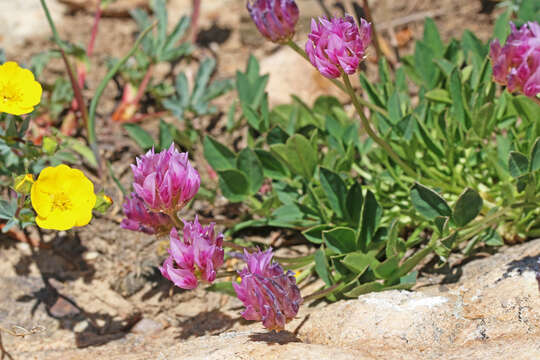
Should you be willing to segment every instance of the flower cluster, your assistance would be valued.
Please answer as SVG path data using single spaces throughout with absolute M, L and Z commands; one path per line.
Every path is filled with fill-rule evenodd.
M 136 159 L 136 165 L 132 165 L 132 169 L 134 176 L 134 182 L 133 186 L 136 194 L 143 199 L 149 210 L 157 212 L 163 212 L 169 214 L 177 211 L 184 207 L 194 196 L 197 192 L 200 186 L 200 177 L 198 173 L 191 165 L 188 159 L 188 153 L 181 153 L 177 151 L 173 143 L 169 149 L 156 154 L 153 149 L 149 151 L 143 156 Z
M 47 229 L 66 230 L 76 226 L 83 226 L 88 224 L 92 217 L 92 210 L 96 202 L 96 196 L 94 192 L 94 185 L 80 170 L 71 168 L 66 165 L 62 164 L 55 167 L 48 167 L 42 170 L 37 180 L 32 184 L 31 191 L 31 202 L 33 207 L 37 214 L 36 222 L 39 227 Z
M 496 82 L 507 86 L 510 92 L 520 92 L 529 97 L 533 98 L 540 94 L 540 25 L 535 22 L 528 22 L 519 29 L 512 23 L 510 24 L 511 28 L 511 32 L 506 41 L 506 43 L 503 47 L 497 39 L 491 43 L 489 55 L 493 64 L 493 75 Z
M 146 207 L 144 202 L 136 193 L 132 193 L 130 197 L 127 198 L 123 205 L 124 214 L 126 215 L 126 218 L 122 220 L 121 225 L 122 228 L 134 231 L 138 231 L 149 234 L 159 234 L 168 233 L 172 226 L 171 220 L 169 216 L 162 213 L 150 212 Z
M 239 274 L 241 278 L 241 283 L 233 283 L 234 288 L 239 298 L 247 308 L 241 315 L 247 320 L 253 320 L 262 321 L 264 326 L 270 330 L 283 330 L 286 323 L 295 317 L 303 300 L 296 284 L 296 279 L 293 273 L 290 271 L 285 272 L 279 263 L 272 261 L 273 254 L 271 249 L 264 252 L 258 251 L 250 254 L 245 250 L 244 255 L 247 265 Z
M 0 113 L 4 112 L 15 115 L 20 115 L 32 112 L 34 108 L 40 101 L 42 93 L 42 88 L 40 84 L 35 81 L 33 73 L 29 70 L 19 67 L 17 63 L 10 61 L 0 65 Z
M 336 78 L 340 76 L 344 73 L 349 74 L 355 73 L 361 61 L 364 60 L 366 49 L 371 40 L 371 25 L 362 18 L 359 30 L 352 16 L 348 15 L 343 18 L 333 18 L 330 20 L 324 17 L 320 17 L 318 22 L 312 19 L 311 28 L 311 32 L 308 36 L 308 40 L 306 44 L 306 52 L 310 61 L 319 71 L 324 76 L 328 78 Z
M 197 218 L 192 222 L 184 222 L 184 226 L 182 240 L 179 238 L 177 230 L 173 228 L 170 233 L 170 243 L 169 256 L 164 262 L 160 270 L 163 276 L 174 283 L 177 286 L 184 289 L 195 289 L 198 285 L 198 280 L 207 283 L 211 283 L 215 280 L 218 270 L 224 262 L 223 235 L 215 232 L 213 223 L 205 227 L 201 226 Z
M 262 35 L 273 42 L 286 42 L 291 39 L 295 32 L 295 26 L 299 17 L 299 10 L 294 0 L 256 0 L 247 2 L 247 8 L 255 24 Z

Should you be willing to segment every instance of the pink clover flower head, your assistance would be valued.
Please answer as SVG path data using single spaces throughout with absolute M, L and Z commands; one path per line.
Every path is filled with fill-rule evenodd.
M 493 65 L 493 74 L 494 80 L 498 83 L 506 86 L 510 92 L 520 92 L 529 97 L 534 98 L 540 94 L 540 25 L 535 22 L 528 22 L 519 29 L 512 23 L 510 23 L 511 31 L 503 47 L 497 39 L 491 42 L 489 55 Z
M 170 241 L 169 256 L 164 262 L 160 270 L 163 276 L 174 283 L 177 286 L 184 289 L 193 289 L 197 287 L 199 281 L 210 284 L 215 280 L 218 270 L 224 262 L 223 235 L 215 232 L 213 223 L 205 227 L 201 225 L 196 217 L 193 222 L 184 222 L 183 237 L 180 239 L 176 228 L 172 228 L 170 234 Z
M 244 252 L 244 258 L 247 265 L 239 274 L 242 282 L 233 284 L 234 289 L 246 308 L 242 315 L 247 320 L 262 321 L 264 327 L 270 330 L 283 330 L 286 323 L 295 317 L 303 300 L 296 284 L 296 279 L 291 271 L 284 272 L 280 264 L 272 260 L 273 254 L 271 249 L 264 252 L 259 251 L 252 253 Z
M 149 211 L 141 197 L 139 197 L 136 193 L 132 193 L 125 201 L 123 204 L 123 208 L 126 218 L 122 220 L 121 227 L 128 230 L 137 231 L 149 234 L 156 234 L 169 232 L 172 226 L 171 219 L 166 215 L 162 213 L 158 213 Z
M 189 161 L 187 152 L 181 153 L 177 151 L 172 143 L 169 149 L 156 154 L 153 149 L 149 151 L 144 155 L 136 159 L 136 164 L 131 166 L 134 176 L 134 182 L 133 186 L 135 193 L 143 199 L 147 206 L 151 211 L 168 213 L 176 212 L 185 206 L 195 195 L 199 189 L 200 185 L 200 177 L 198 172 L 194 169 Z
M 291 39 L 295 32 L 295 26 L 299 17 L 299 10 L 294 0 L 247 0 L 247 8 L 253 21 L 262 35 L 271 41 L 281 43 L 286 42 Z
M 359 29 L 352 16 L 347 15 L 343 18 L 333 18 L 329 20 L 325 17 L 319 17 L 318 22 L 312 18 L 311 29 L 305 49 L 310 61 L 319 71 L 324 76 L 328 78 L 336 78 L 345 73 L 350 75 L 355 73 L 360 63 L 365 57 L 366 50 L 371 40 L 371 25 L 362 18 Z

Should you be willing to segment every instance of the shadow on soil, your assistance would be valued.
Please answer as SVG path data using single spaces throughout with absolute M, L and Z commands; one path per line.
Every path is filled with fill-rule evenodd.
M 80 348 L 104 344 L 110 341 L 122 338 L 141 317 L 140 313 L 134 313 L 125 318 L 115 320 L 110 314 L 104 313 L 87 311 L 67 294 L 62 293 L 63 283 L 82 279 L 86 283 L 90 283 L 95 275 L 95 269 L 93 265 L 87 263 L 81 256 L 88 249 L 82 245 L 79 237 L 75 234 L 70 233 L 64 236 L 58 236 L 46 247 L 31 249 L 32 253 L 26 256 L 22 256 L 15 266 L 16 273 L 21 276 L 28 276 L 30 272 L 30 265 L 35 264 L 39 271 L 41 280 L 37 290 L 30 292 L 15 299 L 16 302 L 27 303 L 34 302 L 30 311 L 33 317 L 38 310 L 41 304 L 48 316 L 58 321 L 60 328 L 74 331 L 76 347 Z M 75 327 L 80 323 L 84 323 L 79 331 L 75 331 Z
M 176 339 L 187 339 L 193 336 L 201 336 L 213 334 L 231 329 L 235 322 L 240 320 L 239 319 L 235 319 L 223 313 L 219 310 L 215 309 L 215 310 L 200 313 L 183 321 L 178 325 L 181 329 L 180 333 L 176 336 Z

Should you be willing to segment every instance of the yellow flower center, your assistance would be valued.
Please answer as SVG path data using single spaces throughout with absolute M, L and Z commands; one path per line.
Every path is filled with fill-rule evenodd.
M 6 84 L 0 88 L 0 100 L 2 103 L 13 102 L 20 102 L 22 99 L 22 93 L 19 87 L 18 87 L 13 84 L 10 83 Z
M 61 192 L 53 194 L 53 202 L 52 206 L 53 210 L 57 209 L 61 211 L 66 211 L 71 209 L 72 207 L 72 203 L 70 198 L 63 192 Z

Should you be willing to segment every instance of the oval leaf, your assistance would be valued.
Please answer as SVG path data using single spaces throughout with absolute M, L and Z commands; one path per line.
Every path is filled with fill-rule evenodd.
M 453 214 L 453 219 L 455 224 L 460 227 L 464 226 L 477 217 L 481 210 L 483 204 L 483 200 L 477 192 L 473 189 L 467 188 L 460 196 L 456 202 Z
M 529 165 L 527 157 L 523 154 L 518 152 L 512 151 L 509 156 L 508 162 L 508 166 L 510 173 L 512 177 L 517 178 L 527 173 Z
M 452 212 L 445 200 L 436 192 L 418 183 L 415 183 L 411 190 L 411 200 L 416 210 L 427 219 L 432 220 L 439 216 L 451 216 Z

